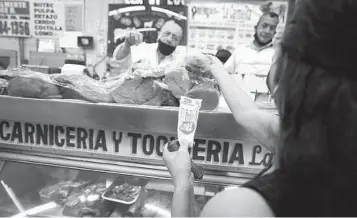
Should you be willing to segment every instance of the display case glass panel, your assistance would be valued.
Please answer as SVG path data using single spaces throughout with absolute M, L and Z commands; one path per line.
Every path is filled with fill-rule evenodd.
M 0 179 L 7 187 L 13 191 L 15 197 L 20 203 L 20 209 L 14 202 L 4 187 L 4 185 L 0 185 L 0 217 L 5 217 L 14 216 L 21 217 L 21 210 L 26 211 L 28 215 L 39 217 L 51 217 L 55 216 L 78 217 L 90 216 L 95 217 L 171 217 L 171 204 L 173 192 L 173 185 L 171 181 L 159 178 L 149 178 L 142 176 L 137 176 L 105 173 L 99 172 L 64 168 L 14 162 L 6 161 L 1 171 Z M 218 192 L 225 187 L 218 185 L 205 185 L 195 184 L 195 209 L 197 214 L 199 214 L 206 202 Z

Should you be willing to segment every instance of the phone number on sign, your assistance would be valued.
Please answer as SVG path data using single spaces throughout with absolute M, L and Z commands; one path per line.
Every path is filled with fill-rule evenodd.
M 7 36 L 28 36 L 30 35 L 29 22 L 27 21 L 12 21 L 2 20 L 4 21 L 0 21 L 0 35 Z

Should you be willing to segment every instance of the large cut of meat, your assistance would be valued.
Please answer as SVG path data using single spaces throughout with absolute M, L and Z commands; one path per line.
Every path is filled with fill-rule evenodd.
M 83 75 L 67 75 L 61 74 L 52 78 L 53 82 L 59 86 L 61 90 L 62 95 L 64 99 L 72 99 L 83 100 L 96 103 L 110 103 L 114 102 L 114 101 L 105 85 L 87 76 Z
M 39 78 L 34 78 L 17 77 L 10 80 L 8 86 L 8 95 L 12 96 L 29 98 L 50 99 L 57 99 L 62 98 L 61 92 L 59 88 L 59 87 L 54 84 L 50 83 Z
M 11 68 L 6 70 L 0 71 L 0 78 L 4 78 L 9 81 L 8 84 L 7 91 L 10 96 L 32 98 L 49 99 L 53 98 L 57 99 L 62 98 L 61 93 L 59 89 L 56 85 L 52 83 L 49 75 L 37 72 L 21 67 L 18 68 Z
M 212 74 L 208 72 L 207 71 L 212 62 L 211 58 L 207 55 L 197 52 L 191 52 L 186 54 L 185 59 L 186 68 L 191 72 L 197 77 L 203 77 L 212 78 Z
M 116 88 L 112 90 L 111 94 L 115 102 L 123 104 L 135 104 L 142 105 L 155 98 L 160 92 L 162 88 L 154 79 L 137 77 L 132 77 L 134 78 L 127 77 L 123 83 Z
M 179 101 L 172 93 L 168 88 L 167 85 L 159 82 L 156 82 L 156 85 L 158 85 L 160 89 L 160 90 L 155 98 L 152 99 L 145 103 L 145 105 L 158 106 L 163 106 L 178 107 L 179 105 Z
M 144 78 L 158 78 L 156 79 L 163 78 L 165 75 L 165 70 L 161 68 L 148 66 L 149 65 L 144 65 L 140 63 L 134 63 L 132 69 L 126 74 L 128 74 L 132 76 L 138 76 Z
M 185 96 L 188 92 L 193 86 L 193 79 L 189 72 L 183 67 L 184 68 L 179 68 L 170 70 L 167 72 L 165 77 L 164 82 L 168 87 L 168 88 L 176 98 L 181 98 L 181 96 Z
M 215 83 L 213 81 L 205 80 L 206 81 L 202 81 L 194 86 L 187 94 L 187 98 L 188 97 L 196 99 L 202 99 L 203 101 L 202 100 L 201 110 L 213 110 L 217 108 L 219 103 L 220 94 Z
M 10 68 L 6 70 L 0 70 L 0 78 L 9 80 L 15 78 L 21 77 L 22 78 L 31 78 L 40 79 L 44 81 L 50 82 L 50 75 L 39 72 L 33 71 L 23 67 L 18 67 L 16 68 Z

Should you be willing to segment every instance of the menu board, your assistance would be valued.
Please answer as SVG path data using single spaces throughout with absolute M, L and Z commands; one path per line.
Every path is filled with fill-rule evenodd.
M 12 1 L 0 0 L 0 36 L 24 37 L 30 37 L 30 5 L 29 1 Z
M 193 48 L 205 53 L 210 53 L 215 54 L 218 49 L 226 49 L 233 52 L 236 46 L 240 44 L 244 44 L 252 42 L 255 30 L 254 29 L 261 15 L 265 12 L 272 11 L 280 15 L 280 22 L 277 31 L 276 37 L 280 37 L 283 32 L 287 16 L 287 7 L 288 3 L 283 1 L 245 1 L 239 1 L 228 3 L 221 2 L 209 3 L 204 2 L 192 3 L 188 5 L 189 20 L 188 39 L 188 49 Z
M 234 50 L 235 42 L 235 31 L 237 23 L 235 16 L 235 9 L 238 4 L 236 3 L 223 3 L 219 2 L 215 3 L 210 3 L 201 2 L 197 3 L 192 3 L 188 5 L 189 21 L 188 49 L 193 48 L 205 53 L 211 53 L 215 54 L 217 49 L 223 48 L 231 51 Z
M 32 28 L 32 35 L 37 38 L 47 38 L 51 39 L 53 38 L 58 39 L 61 35 L 62 37 L 64 32 L 65 26 L 65 5 L 63 2 L 55 0 L 36 0 L 31 2 L 32 6 L 31 14 Z
M 157 42 L 158 33 L 166 22 L 173 19 L 182 28 L 184 33 L 180 45 L 187 45 L 187 7 L 183 5 L 154 5 L 146 4 L 138 6 L 136 5 L 110 4 L 109 7 L 108 30 L 108 48 L 107 53 L 111 56 L 116 46 L 123 42 L 125 34 L 129 31 L 136 30 L 141 32 L 144 36 L 144 42 L 149 43 L 153 43 Z

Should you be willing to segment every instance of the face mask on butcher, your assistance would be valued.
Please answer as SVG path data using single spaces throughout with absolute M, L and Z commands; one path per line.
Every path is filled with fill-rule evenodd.
M 158 40 L 158 49 L 160 53 L 166 56 L 170 55 L 175 51 L 176 47 L 171 46 L 167 44 L 166 44 L 160 40 Z

